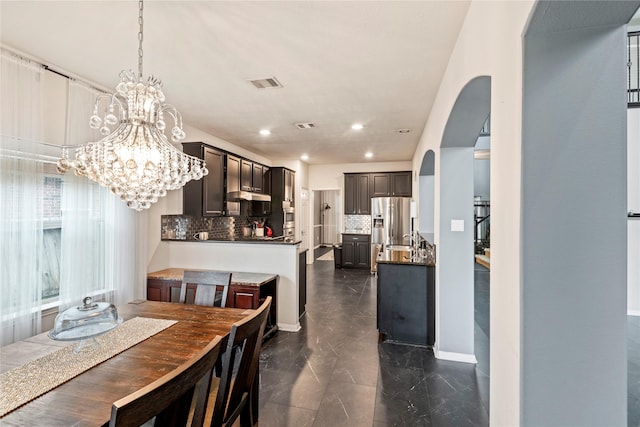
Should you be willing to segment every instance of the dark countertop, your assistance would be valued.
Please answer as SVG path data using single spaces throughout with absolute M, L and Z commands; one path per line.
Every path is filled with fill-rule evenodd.
M 258 273 L 240 272 L 231 272 L 231 284 L 249 286 L 260 286 L 269 282 L 277 278 L 277 274 Z M 184 270 L 183 268 L 170 268 L 146 274 L 148 279 L 170 280 L 177 281 L 182 281 Z
M 211 239 L 207 240 L 188 239 L 161 239 L 162 241 L 177 242 L 185 242 L 208 243 L 238 243 L 265 244 L 288 245 L 295 245 L 301 243 L 301 240 L 286 241 L 282 238 L 261 238 L 239 237 L 241 238 L 233 239 L 215 240 Z
M 380 264 L 410 265 L 431 266 L 435 266 L 435 262 L 431 261 L 426 257 L 416 257 L 412 256 L 412 250 L 391 250 L 387 249 L 379 252 L 376 262 Z

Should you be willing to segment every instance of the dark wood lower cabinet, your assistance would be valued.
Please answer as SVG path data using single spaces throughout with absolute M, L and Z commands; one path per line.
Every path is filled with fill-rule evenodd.
M 341 267 L 346 268 L 370 269 L 371 263 L 371 249 L 370 236 L 362 234 L 343 234 Z
M 276 283 L 277 279 L 274 279 L 259 286 L 255 286 L 239 284 L 231 284 L 227 296 L 226 307 L 248 309 L 255 309 L 259 307 L 267 296 L 271 296 L 272 300 L 269 316 L 265 330 L 265 337 L 269 336 L 277 331 L 277 312 Z M 147 278 L 147 300 L 154 301 L 173 302 L 177 302 L 179 299 L 182 282 L 178 280 Z M 187 301 L 189 301 L 189 294 L 195 292 L 195 285 L 187 284 Z

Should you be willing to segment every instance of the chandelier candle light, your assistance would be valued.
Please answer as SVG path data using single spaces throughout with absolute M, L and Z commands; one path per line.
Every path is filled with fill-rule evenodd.
M 96 129 L 105 137 L 97 142 L 90 142 L 75 149 L 75 159 L 70 162 L 67 148 L 63 148 L 62 157 L 58 162 L 58 172 L 64 173 L 73 167 L 77 176 L 84 176 L 108 188 L 126 202 L 127 206 L 138 211 L 147 209 L 169 190 L 179 189 L 192 179 L 200 179 L 209 173 L 203 160 L 183 153 L 170 144 L 164 132 L 166 127 L 165 114 L 170 115 L 174 122 L 171 139 L 175 144 L 183 140 L 186 135 L 182 128 L 182 117 L 174 107 L 164 103 L 165 97 L 161 89 L 161 81 L 150 75 L 145 82 L 142 75 L 143 1 L 139 0 L 139 24 L 138 75 L 131 70 L 122 71 L 115 93 L 102 95 L 97 98 L 89 124 L 91 128 Z

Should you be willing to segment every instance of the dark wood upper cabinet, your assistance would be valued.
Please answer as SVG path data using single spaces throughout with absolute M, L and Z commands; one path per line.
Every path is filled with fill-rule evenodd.
M 241 161 L 239 157 L 234 156 L 230 154 L 226 154 L 226 180 L 227 192 L 231 192 L 240 191 L 240 165 Z M 232 216 L 240 216 L 240 202 L 233 202 L 227 201 L 226 204 L 227 215 Z
M 390 173 L 391 185 L 391 195 L 394 196 L 412 197 L 412 174 L 410 170 L 405 172 L 398 172 Z
M 252 170 L 252 183 L 254 192 L 263 193 L 264 190 L 263 185 L 263 166 L 254 162 Z
M 234 201 L 227 201 L 227 193 L 241 191 L 255 192 L 269 194 L 270 189 L 268 171 L 269 167 L 215 148 L 201 142 L 183 143 L 183 151 L 188 154 L 205 160 L 209 174 L 198 181 L 189 181 L 183 188 L 183 214 L 199 217 L 228 215 L 229 216 L 240 216 L 240 202 Z
M 357 180 L 355 174 L 345 174 L 345 190 L 344 213 L 347 214 L 356 214 L 357 194 Z
M 263 194 L 267 194 L 271 195 L 271 177 L 269 171 L 269 167 L 263 165 L 262 168 L 262 184 Z
M 264 166 L 246 159 L 241 159 L 241 187 L 242 191 L 262 193 L 264 192 Z
M 241 191 L 253 191 L 253 162 L 243 159 L 241 161 Z
M 345 214 L 370 214 L 370 174 L 367 173 L 361 174 L 356 173 L 352 174 L 345 174 Z
M 371 197 L 387 197 L 391 196 L 402 197 L 412 197 L 412 175 L 411 171 L 404 171 L 402 172 L 360 173 L 345 173 L 345 191 L 344 214 L 370 215 L 371 211 L 370 202 Z
M 290 206 L 293 207 L 294 205 L 295 180 L 295 172 L 288 169 L 284 169 L 284 201 L 290 202 Z
M 412 186 L 411 173 L 409 170 L 404 172 L 371 173 L 371 197 L 385 197 L 389 196 L 404 197 L 412 197 Z
M 217 216 L 223 214 L 225 197 L 224 186 L 224 153 L 202 143 L 183 143 L 183 150 L 185 153 L 204 160 L 209 173 L 203 179 L 190 181 L 183 187 L 183 213 L 187 215 L 200 216 Z
M 284 234 L 283 226 L 285 218 L 283 208 L 283 202 L 287 202 L 293 207 L 294 197 L 295 172 L 283 167 L 266 168 L 266 172 L 265 182 L 268 182 L 268 186 L 271 197 L 271 212 L 269 218 L 269 224 L 273 230 L 274 236 L 279 236 Z
M 371 213 L 370 188 L 370 178 L 369 174 L 360 174 L 357 178 L 357 200 L 358 200 L 356 208 L 358 214 L 363 214 L 363 215 Z
M 382 197 L 391 195 L 390 180 L 390 173 L 371 173 L 371 197 Z

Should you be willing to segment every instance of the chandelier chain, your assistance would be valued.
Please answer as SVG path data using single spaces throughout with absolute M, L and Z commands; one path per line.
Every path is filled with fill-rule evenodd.
M 139 81 L 141 81 L 143 77 L 143 50 L 142 46 L 143 40 L 143 0 L 139 0 L 139 19 L 138 17 L 139 28 L 138 39 L 139 43 L 138 50 L 138 73 Z

